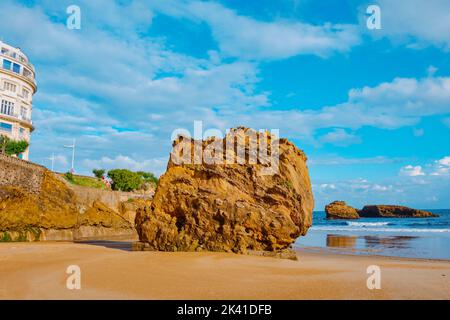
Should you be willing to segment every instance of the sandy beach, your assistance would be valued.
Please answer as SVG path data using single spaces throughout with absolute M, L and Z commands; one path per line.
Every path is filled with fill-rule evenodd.
M 81 243 L 0 243 L 0 299 L 450 299 L 450 261 L 417 260 L 371 256 L 355 256 L 321 252 L 298 252 L 299 261 L 220 253 L 189 253 L 137 252 L 127 251 L 127 245 L 108 243 L 85 244 Z M 81 290 L 70 290 L 66 288 L 66 270 L 69 265 L 78 265 L 81 269 Z M 369 265 L 380 265 L 382 278 L 380 290 L 369 290 L 366 285 L 367 276 L 366 269 Z

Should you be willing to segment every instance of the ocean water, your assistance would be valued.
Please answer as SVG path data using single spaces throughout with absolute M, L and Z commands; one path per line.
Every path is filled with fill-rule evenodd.
M 442 210 L 427 210 L 440 215 L 436 218 L 363 218 L 356 220 L 327 220 L 324 211 L 315 211 L 313 217 L 313 225 L 306 236 L 298 238 L 295 244 L 296 247 L 307 250 L 325 249 L 334 252 L 355 254 L 392 256 L 413 258 L 440 259 L 450 260 L 450 209 Z

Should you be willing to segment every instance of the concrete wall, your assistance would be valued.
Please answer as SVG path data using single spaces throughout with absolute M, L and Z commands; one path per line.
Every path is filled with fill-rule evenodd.
M 35 194 L 39 193 L 45 169 L 45 167 L 22 160 L 4 155 L 0 154 L 0 186 L 4 186 L 9 185 L 16 186 L 24 190 Z

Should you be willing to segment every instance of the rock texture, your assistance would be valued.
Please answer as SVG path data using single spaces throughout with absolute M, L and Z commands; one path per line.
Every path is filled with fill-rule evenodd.
M 32 180 L 32 188 L 28 187 L 25 180 L 15 185 L 10 185 L 8 181 L 0 183 L 0 241 L 27 241 L 50 240 L 73 240 L 79 238 L 87 238 L 98 235 L 110 236 L 127 234 L 131 236 L 135 235 L 134 224 L 118 212 L 99 201 L 94 201 L 89 207 L 80 202 L 71 188 L 64 182 L 49 171 L 42 167 L 37 168 L 41 181 Z M 10 166 L 10 175 L 19 174 L 25 169 L 33 172 L 33 164 L 22 163 L 17 158 L 18 165 L 9 161 L 5 162 Z
M 439 216 L 430 212 L 409 208 L 410 207 L 391 205 L 368 205 L 358 212 L 361 217 L 384 217 L 407 218 L 411 218 L 432 217 L 437 217 Z
M 246 161 L 241 164 L 226 164 L 186 163 L 178 164 L 172 152 L 168 165 L 167 171 L 160 179 L 152 205 L 138 210 L 136 218 L 136 227 L 141 240 L 149 250 L 176 251 L 218 251 L 246 253 L 250 250 L 261 251 L 273 251 L 287 249 L 300 235 L 305 235 L 312 222 L 313 198 L 305 154 L 286 139 L 276 139 L 267 133 L 257 133 L 249 129 L 240 128 L 231 130 L 225 139 L 210 139 L 206 141 L 195 141 L 189 138 L 179 137 L 173 144 L 174 149 L 194 150 L 194 144 L 199 143 L 201 150 L 205 151 L 213 142 L 217 146 L 223 146 L 224 153 L 217 153 L 217 159 L 237 159 L 242 156 Z M 249 161 L 250 157 L 255 151 L 247 136 L 256 134 L 258 143 L 267 139 L 271 155 L 275 155 L 279 151 L 278 172 L 272 175 L 262 174 L 269 164 L 259 159 L 256 164 Z M 226 141 L 235 141 L 230 149 L 226 147 Z M 238 150 L 244 150 L 245 158 Z M 278 142 L 279 148 L 274 147 Z
M 359 219 L 358 210 L 352 207 L 347 205 L 344 201 L 335 201 L 325 206 L 325 210 L 327 218 L 328 219 Z

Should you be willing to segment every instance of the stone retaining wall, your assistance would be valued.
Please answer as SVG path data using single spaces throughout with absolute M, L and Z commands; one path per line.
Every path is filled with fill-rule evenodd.
M 35 194 L 39 193 L 43 177 L 44 172 L 47 168 L 36 164 L 16 158 L 0 154 L 0 186 L 12 185 L 20 188 L 28 192 Z

